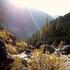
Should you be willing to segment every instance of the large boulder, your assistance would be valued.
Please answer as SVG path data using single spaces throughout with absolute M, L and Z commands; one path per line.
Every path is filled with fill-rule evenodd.
M 6 49 L 5 43 L 1 40 L 0 41 L 0 70 L 7 70 L 9 66 L 9 64 L 10 64 L 14 61 L 13 58 L 9 57 L 8 56 Z
M 65 55 L 66 55 L 70 54 L 70 45 L 65 45 L 63 49 L 61 49 L 61 53 Z
M 0 41 L 0 62 L 6 61 L 7 57 L 6 58 L 7 54 L 7 53 L 5 45 L 3 41 L 1 39 Z

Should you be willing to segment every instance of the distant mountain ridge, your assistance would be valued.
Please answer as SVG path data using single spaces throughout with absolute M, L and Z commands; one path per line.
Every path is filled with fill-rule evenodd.
M 30 11 L 35 19 L 35 21 L 37 21 L 38 26 L 41 27 L 44 25 L 47 20 L 49 21 L 53 19 L 51 16 L 41 11 L 34 10 L 30 10 Z M 40 20 L 41 20 L 41 21 L 40 22 Z
M 45 13 L 44 12 L 31 9 L 25 9 L 21 10 L 12 10 L 7 12 L 8 14 L 7 13 L 7 17 L 6 21 L 7 19 L 6 24 L 7 22 L 6 28 L 13 33 L 14 33 L 17 38 L 21 39 L 24 38 L 22 39 L 29 37 L 30 36 L 37 31 L 38 31 L 38 29 L 42 27 L 45 23 L 45 22 L 48 18 L 49 21 L 52 20 L 52 17 Z

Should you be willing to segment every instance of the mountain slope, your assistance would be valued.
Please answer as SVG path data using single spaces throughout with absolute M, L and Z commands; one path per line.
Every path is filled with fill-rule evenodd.
M 16 10 L 14 9 L 12 10 L 10 10 L 6 13 L 8 13 L 7 16 L 7 20 L 6 18 L 7 22 L 7 26 L 6 24 L 7 29 L 16 35 L 16 37 L 21 39 L 24 38 L 28 38 L 26 37 L 30 36 L 35 32 L 41 28 L 46 20 L 47 19 L 52 20 L 52 19 L 49 15 L 44 13 L 40 11 L 38 11 L 27 9 L 19 10 L 21 9 L 18 10 L 17 8 Z
M 36 22 L 40 28 L 44 25 L 46 20 L 48 19 L 49 21 L 53 19 L 51 16 L 41 11 L 35 10 L 30 10 L 30 11 Z

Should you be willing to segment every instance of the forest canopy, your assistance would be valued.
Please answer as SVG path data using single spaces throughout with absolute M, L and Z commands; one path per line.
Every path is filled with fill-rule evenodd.
M 45 41 L 46 43 L 46 41 L 50 43 L 50 44 L 54 41 L 60 42 L 61 41 L 65 41 L 65 44 L 70 44 L 70 13 L 67 14 L 63 16 L 60 16 L 57 18 L 49 22 L 48 21 L 47 19 L 46 23 L 41 30 L 41 31 L 36 32 L 38 33 L 33 34 L 31 38 L 28 39 L 28 41 L 34 45 L 36 43 L 41 40 L 41 41 Z

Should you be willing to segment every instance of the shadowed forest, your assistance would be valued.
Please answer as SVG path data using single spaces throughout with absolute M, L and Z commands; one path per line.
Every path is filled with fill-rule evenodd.
M 30 43 L 34 44 L 33 45 L 37 43 L 39 41 L 44 41 L 50 44 L 54 43 L 55 41 L 58 45 L 59 44 L 61 40 L 62 42 L 63 40 L 66 45 L 69 44 L 70 44 L 70 28 L 69 30 L 70 26 L 70 13 L 67 14 L 63 16 L 60 16 L 57 18 L 49 22 L 47 18 L 46 23 L 41 30 L 41 31 L 36 32 L 38 33 L 33 34 L 33 36 L 32 37 L 28 39 Z

